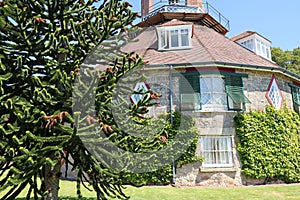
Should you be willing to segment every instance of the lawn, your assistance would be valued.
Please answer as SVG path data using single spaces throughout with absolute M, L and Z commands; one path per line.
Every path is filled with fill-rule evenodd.
M 168 186 L 148 186 L 137 188 L 129 186 L 125 189 L 125 193 L 131 197 L 130 200 L 287 200 L 291 199 L 296 200 L 300 200 L 300 184 L 293 184 L 289 185 L 279 185 L 257 186 L 251 186 L 235 188 L 204 188 L 200 187 L 194 188 L 180 188 Z M 75 182 L 65 181 L 61 181 L 61 189 L 60 193 L 61 199 L 67 200 L 73 200 L 77 199 Z M 91 200 L 95 199 L 95 194 L 84 189 L 83 193 L 86 198 L 83 199 L 87 200 Z M 19 200 L 24 200 L 25 192 L 20 195 Z

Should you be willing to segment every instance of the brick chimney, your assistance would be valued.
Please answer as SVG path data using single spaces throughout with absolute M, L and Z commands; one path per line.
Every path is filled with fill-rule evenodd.
M 153 8 L 153 0 L 141 0 L 141 15 L 144 16 L 151 12 Z
M 203 11 L 204 9 L 203 5 L 202 0 L 186 0 L 187 4 L 187 6 L 199 6 Z

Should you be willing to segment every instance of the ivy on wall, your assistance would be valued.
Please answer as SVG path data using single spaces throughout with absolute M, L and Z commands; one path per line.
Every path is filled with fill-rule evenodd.
M 180 134 L 182 138 L 186 137 L 183 135 L 193 135 L 190 141 L 183 140 L 177 142 L 186 143 L 190 144 L 186 151 L 174 162 L 180 165 L 199 161 L 203 161 L 203 158 L 199 156 L 196 156 L 196 150 L 198 142 L 199 137 L 197 128 L 195 125 L 195 121 L 192 117 L 188 116 L 182 115 L 178 112 L 173 112 L 172 114 L 173 120 L 173 124 L 167 122 L 164 129 L 168 132 L 168 139 L 167 143 L 160 143 L 162 149 L 166 146 L 168 142 L 172 142 L 173 138 L 177 135 Z M 125 173 L 122 178 L 123 184 L 131 184 L 133 183 L 142 185 L 147 184 L 170 184 L 173 176 L 172 163 L 164 167 L 159 169 L 153 169 L 153 171 L 142 173 Z M 160 116 L 154 123 L 158 124 L 165 120 L 170 121 L 170 116 L 169 112 L 168 114 Z M 171 155 L 166 154 L 165 156 L 166 158 Z M 172 154 L 172 151 L 169 152 Z
M 266 182 L 269 180 L 281 180 L 287 183 L 300 182 L 300 122 L 299 115 L 285 108 L 277 110 L 270 106 L 267 106 L 265 111 L 253 111 L 249 113 L 240 114 L 235 117 L 237 137 L 238 138 L 237 147 L 242 163 L 242 172 L 246 177 L 259 179 L 260 178 L 265 178 Z

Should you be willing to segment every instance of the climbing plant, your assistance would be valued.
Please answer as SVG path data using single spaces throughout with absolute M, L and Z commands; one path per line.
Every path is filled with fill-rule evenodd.
M 235 119 L 238 139 L 237 149 L 241 158 L 242 166 L 242 172 L 246 177 L 250 177 L 258 179 L 261 178 L 265 178 L 267 183 L 268 180 L 281 180 L 290 183 L 300 181 L 300 164 L 299 160 L 300 152 L 300 122 L 299 115 L 285 108 L 277 110 L 270 106 L 268 106 L 265 111 L 252 111 L 248 113 L 239 114 Z
M 204 161 L 202 157 L 196 155 L 196 148 L 197 150 L 199 136 L 197 127 L 195 125 L 195 120 L 190 116 L 185 115 L 180 113 L 176 111 L 172 113 L 172 124 L 170 121 L 170 113 L 166 114 L 161 114 L 158 119 L 153 120 L 153 126 L 157 126 L 166 120 L 169 123 L 165 123 L 164 129 L 168 135 L 166 143 L 157 143 L 157 149 L 162 148 L 173 142 L 173 138 L 177 135 L 183 135 L 183 139 L 186 138 L 184 135 L 192 134 L 192 137 L 188 137 L 190 140 L 179 140 L 173 145 L 176 146 L 182 145 L 179 143 L 188 143 L 187 148 L 183 151 L 181 155 L 175 159 L 173 163 L 170 162 L 169 164 L 161 168 L 157 169 L 153 169 L 148 172 L 142 173 L 125 173 L 123 179 L 124 183 L 135 183 L 140 185 L 149 184 L 168 184 L 172 183 L 173 178 L 176 178 L 176 167 L 181 165 L 195 162 L 199 162 Z M 165 160 L 177 150 L 172 148 L 160 159 Z

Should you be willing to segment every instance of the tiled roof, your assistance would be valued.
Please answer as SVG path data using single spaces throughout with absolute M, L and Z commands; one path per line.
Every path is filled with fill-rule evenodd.
M 129 43 L 122 49 L 126 52 L 134 52 L 142 56 L 144 60 L 149 62 L 149 65 L 181 64 L 206 63 L 217 62 L 233 64 L 261 66 L 273 68 L 280 68 L 275 63 L 255 54 L 247 49 L 232 41 L 223 35 L 218 33 L 212 29 L 202 25 L 194 24 L 194 31 L 192 39 L 192 48 L 190 49 L 166 51 L 158 51 L 158 45 L 155 27 L 146 28 L 137 38 L 138 42 Z

